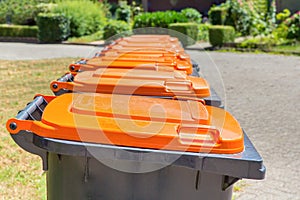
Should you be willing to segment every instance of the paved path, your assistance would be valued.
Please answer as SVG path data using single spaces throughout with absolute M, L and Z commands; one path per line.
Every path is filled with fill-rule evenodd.
M 0 59 L 5 60 L 26 60 L 43 59 L 52 58 L 75 57 L 88 57 L 93 56 L 98 47 L 78 45 L 51 44 L 41 44 L 19 43 L 10 43 L 0 42 Z
M 263 158 L 267 169 L 266 179 L 262 181 L 256 181 L 246 180 L 241 192 L 236 193 L 236 200 L 295 200 L 300 199 L 300 106 L 300 57 L 290 56 L 281 56 L 262 54 L 247 54 L 225 53 L 211 52 L 208 54 L 204 52 L 193 51 L 189 51 L 195 61 L 200 64 L 201 70 L 210 83 L 217 91 L 225 101 L 226 107 L 239 121 L 256 147 Z M 92 55 L 96 48 L 87 46 L 46 45 L 34 44 L 6 43 L 0 43 L 0 59 L 19 59 L 17 60 L 63 57 L 87 57 Z
M 243 192 L 238 192 L 236 196 L 237 200 L 300 200 L 300 89 L 300 57 L 290 56 L 283 56 L 263 54 L 250 54 L 220 53 L 214 52 L 208 53 L 221 71 L 219 76 L 212 63 L 205 53 L 191 52 L 196 61 L 202 66 L 202 72 L 210 78 L 209 82 L 213 84 L 217 91 L 224 96 L 224 88 L 226 96 L 226 109 L 230 111 L 238 120 L 263 158 L 267 168 L 266 179 L 263 181 L 245 181 L 246 186 L 242 188 Z M 221 86 L 220 76 L 221 77 L 225 87 Z

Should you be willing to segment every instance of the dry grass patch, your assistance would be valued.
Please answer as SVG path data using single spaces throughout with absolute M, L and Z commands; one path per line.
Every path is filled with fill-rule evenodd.
M 42 170 L 41 162 L 40 158 L 24 151 L 14 143 L 6 129 L 5 124 L 8 119 L 15 116 L 19 110 L 25 107 L 25 105 L 33 99 L 34 95 L 38 93 L 52 95 L 49 86 L 50 81 L 56 79 L 62 75 L 67 71 L 67 65 L 77 59 L 72 58 L 67 58 L 61 59 L 27 61 L 0 61 L 0 145 L 0 195 L 1 199 L 46 199 L 46 180 L 44 172 Z

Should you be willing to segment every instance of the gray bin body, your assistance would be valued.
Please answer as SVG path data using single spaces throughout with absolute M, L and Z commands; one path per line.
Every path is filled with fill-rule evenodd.
M 225 176 L 206 172 L 201 172 L 197 170 L 179 166 L 170 166 L 148 173 L 132 173 L 122 172 L 111 168 L 103 164 L 94 158 L 86 159 L 83 157 L 68 156 L 64 155 L 59 156 L 54 153 L 49 153 L 49 168 L 47 174 L 47 188 L 48 200 L 62 200 L 66 199 L 79 200 L 87 199 L 128 200 L 182 200 L 186 199 L 193 200 L 206 200 L 210 199 L 217 200 L 230 200 L 232 193 L 232 186 L 223 191 L 222 188 L 222 182 Z
M 265 168 L 262 160 L 245 133 L 244 138 L 245 150 L 237 154 L 211 154 L 148 149 L 116 146 L 68 141 L 41 137 L 30 132 L 22 131 L 17 134 L 12 135 L 17 144 L 26 150 L 42 157 L 44 170 L 47 170 L 47 192 L 48 200 L 83 199 L 160 199 L 168 200 L 185 199 L 200 199 L 227 200 L 231 199 L 233 183 L 243 178 L 254 179 L 263 179 L 265 174 Z M 99 154 L 105 159 L 113 163 L 113 167 L 118 166 L 125 166 L 133 169 L 139 171 L 139 167 L 152 166 L 165 166 L 160 169 L 144 173 L 130 173 L 117 170 L 106 165 L 99 161 L 98 156 L 93 156 L 96 151 Z
M 168 200 L 185 199 L 200 199 L 227 200 L 231 199 L 233 183 L 243 178 L 256 179 L 263 179 L 265 174 L 265 168 L 261 158 L 245 133 L 245 150 L 237 154 L 210 154 L 172 151 L 135 148 L 67 141 L 40 137 L 33 134 L 33 145 L 47 152 L 47 156 L 43 158 L 44 168 L 48 169 L 47 174 L 47 186 L 48 200 L 79 199 L 160 199 Z M 144 173 L 130 173 L 117 170 L 106 165 L 94 158 L 95 152 L 101 153 L 102 158 L 109 159 L 114 166 L 125 166 L 139 171 L 139 167 L 157 165 L 166 166 L 157 170 Z

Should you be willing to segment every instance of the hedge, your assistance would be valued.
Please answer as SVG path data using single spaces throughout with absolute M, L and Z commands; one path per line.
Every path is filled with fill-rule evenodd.
M 193 8 L 186 8 L 182 10 L 181 9 L 181 13 L 187 18 L 189 22 L 201 23 L 202 21 L 202 16 L 200 12 L 199 14 L 199 11 Z
M 209 41 L 212 46 L 221 46 L 225 43 L 232 42 L 234 42 L 235 36 L 235 30 L 233 27 L 229 26 L 223 26 L 218 25 L 214 26 L 210 26 L 209 29 Z
M 155 27 L 168 28 L 170 23 L 187 22 L 188 22 L 188 20 L 186 16 L 181 13 L 174 11 L 166 10 L 168 11 L 160 12 L 162 11 L 155 12 L 149 13 L 151 12 L 143 13 L 142 13 L 134 17 L 133 28 L 138 28 Z
M 199 24 L 198 27 L 198 39 L 196 40 L 204 41 L 208 41 L 209 39 L 209 27 L 212 25 L 208 24 L 204 23 L 206 24 Z
M 70 22 L 67 17 L 61 14 L 47 13 L 42 13 L 37 16 L 37 22 L 39 29 L 38 33 L 38 37 L 39 41 L 45 43 L 49 43 L 60 42 L 64 40 L 69 36 L 70 30 Z
M 43 11 L 39 5 L 41 3 L 48 3 L 52 0 L 0 0 L 0 23 L 5 23 L 19 25 L 36 25 L 36 21 L 35 20 L 38 13 L 43 12 Z
M 107 19 L 105 16 L 105 10 L 102 3 L 96 1 L 84 0 L 66 0 L 62 1 L 57 1 L 57 5 L 52 10 L 53 13 L 63 14 L 68 17 L 70 21 L 71 37 L 78 37 L 86 35 L 90 35 L 98 31 L 103 30 L 104 26 L 106 25 Z
M 224 7 L 218 6 L 220 7 L 215 6 L 217 7 L 212 7 L 209 11 L 208 16 L 209 14 L 209 20 L 211 24 L 216 25 L 224 25 L 226 21 L 226 19 L 228 12 L 228 8 L 223 6 Z
M 181 42 L 183 46 L 186 46 L 194 44 L 198 37 L 198 24 L 196 23 L 174 23 L 169 25 L 169 29 L 174 31 L 171 31 L 170 30 L 170 35 L 177 37 L 178 37 Z M 176 31 L 181 33 L 183 34 L 178 34 L 175 32 L 173 32 Z
M 103 39 L 107 39 L 113 36 L 117 37 L 115 39 L 118 37 L 120 37 L 128 35 L 131 29 L 130 25 L 124 21 L 118 20 L 112 20 L 108 22 L 108 24 L 104 27 L 103 34 Z
M 120 2 L 120 4 L 118 8 L 117 8 L 115 12 L 116 18 L 118 20 L 124 21 L 129 23 L 132 15 L 131 8 L 131 7 L 129 4 L 128 6 L 126 1 L 124 2 Z
M 36 38 L 37 36 L 38 31 L 38 27 L 37 26 L 33 26 L 11 25 L 1 24 L 0 27 L 0 36 L 3 37 L 32 37 Z

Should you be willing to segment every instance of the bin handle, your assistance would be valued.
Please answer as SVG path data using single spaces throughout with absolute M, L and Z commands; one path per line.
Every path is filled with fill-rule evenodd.
M 216 144 L 220 144 L 222 142 L 222 138 L 221 137 L 220 132 L 216 127 L 208 125 L 190 124 L 181 124 L 177 129 L 177 134 L 178 132 L 180 142 L 184 144 L 197 145 L 197 142 L 200 146 L 204 143 L 211 143 L 212 145 Z M 211 136 L 208 139 L 207 136 Z
M 165 84 L 166 90 L 165 88 L 166 92 L 185 92 L 189 93 L 191 92 L 190 90 L 192 87 L 192 82 L 188 80 L 186 81 L 181 81 L 183 82 L 175 81 L 165 81 L 164 86 Z
M 69 70 L 72 72 L 78 72 L 80 70 L 81 64 L 76 63 L 74 64 L 70 64 L 69 66 Z
M 36 96 L 32 102 L 28 103 L 26 107 L 22 110 L 18 112 L 17 116 L 14 118 L 9 119 L 7 123 L 7 131 L 8 129 L 11 134 L 17 134 L 19 131 L 24 130 L 30 130 L 31 126 L 34 121 L 41 121 L 41 119 L 43 112 L 49 101 L 50 101 L 54 98 L 43 96 Z
M 50 84 L 50 89 L 55 93 L 61 90 L 61 89 L 66 90 L 72 91 L 75 86 L 78 85 L 73 82 L 76 75 L 75 73 L 68 73 L 63 76 L 55 81 L 52 81 Z
M 56 80 L 59 82 L 73 82 L 74 81 L 74 77 L 75 75 L 71 73 L 67 73 L 58 79 Z
M 36 96 L 32 102 L 28 103 L 26 107 L 18 113 L 16 117 L 8 120 L 6 124 L 6 129 L 10 132 L 11 136 L 16 143 L 25 150 L 41 157 L 43 162 L 43 170 L 48 170 L 47 151 L 41 148 L 37 147 L 34 143 L 35 139 L 34 138 L 34 134 L 30 131 L 35 123 L 40 123 L 43 111 L 49 102 L 56 97 L 50 96 Z
M 174 96 L 173 95 L 172 100 L 177 100 L 190 101 L 194 101 L 202 103 L 204 105 L 206 105 L 205 100 L 200 98 L 195 97 L 181 96 Z
M 33 117 L 33 113 L 37 110 L 39 110 L 42 114 L 44 110 L 44 106 L 48 104 L 47 100 L 43 97 L 45 96 L 36 96 L 32 102 L 28 103 L 26 107 L 23 110 L 19 111 L 16 117 L 16 119 L 21 120 L 31 120 L 40 121 L 40 118 L 37 118 Z

